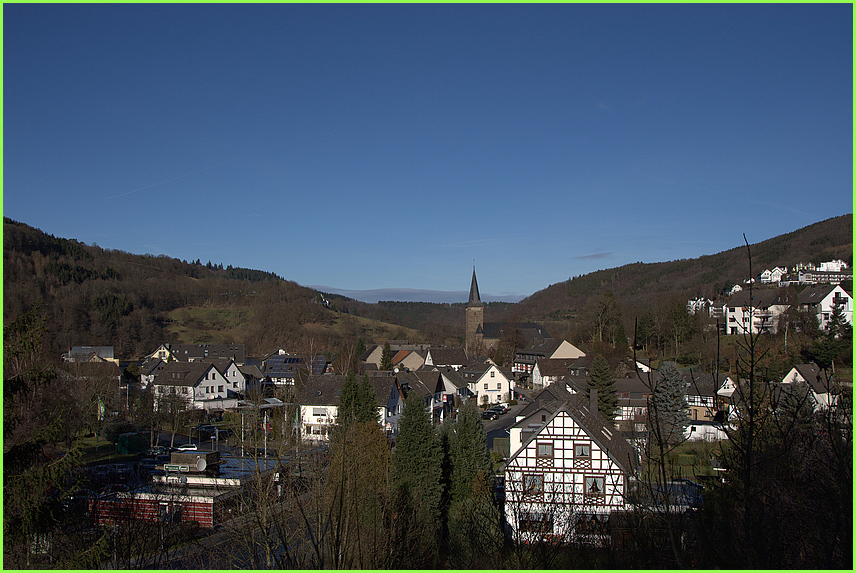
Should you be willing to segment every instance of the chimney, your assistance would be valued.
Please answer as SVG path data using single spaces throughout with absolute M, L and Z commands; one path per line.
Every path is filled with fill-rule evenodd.
M 589 392 L 590 394 L 590 403 L 589 407 L 590 413 L 598 413 L 598 406 L 597 389 L 591 388 Z

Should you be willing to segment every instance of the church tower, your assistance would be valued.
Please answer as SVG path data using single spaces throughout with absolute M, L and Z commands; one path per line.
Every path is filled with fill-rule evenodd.
M 475 271 L 475 266 L 473 270 L 469 299 L 466 309 L 466 334 L 465 349 L 469 358 L 479 352 L 482 346 L 484 320 L 484 306 L 480 299 Z

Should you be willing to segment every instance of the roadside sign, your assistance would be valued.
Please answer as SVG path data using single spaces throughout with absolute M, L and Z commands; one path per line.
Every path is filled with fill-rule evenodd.
M 169 471 L 188 472 L 189 470 L 189 465 L 173 464 L 165 464 L 164 467 L 165 471 Z

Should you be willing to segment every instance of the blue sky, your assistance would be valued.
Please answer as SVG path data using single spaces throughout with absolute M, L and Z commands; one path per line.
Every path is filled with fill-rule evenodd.
M 577 275 L 638 261 L 655 262 L 713 254 L 741 245 L 743 232 L 752 244 L 853 210 L 853 5 L 149 5 L 82 5 L 4 4 L 4 215 L 55 235 L 113 249 L 266 270 L 305 285 L 354 290 L 387 288 L 467 291 L 475 259 L 481 293 L 518 298 Z

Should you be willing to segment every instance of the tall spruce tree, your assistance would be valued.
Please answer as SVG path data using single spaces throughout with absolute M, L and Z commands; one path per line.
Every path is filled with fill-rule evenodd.
M 349 372 L 340 392 L 337 425 L 345 428 L 353 422 L 363 423 L 369 421 L 378 421 L 378 414 L 377 399 L 368 376 L 363 376 L 362 381 L 358 384 L 355 373 Z
M 399 429 L 393 461 L 393 496 L 396 519 L 393 530 L 395 552 L 394 567 L 411 569 L 420 568 L 436 568 L 438 562 L 441 530 L 442 466 L 442 452 L 440 442 L 421 397 L 412 391 L 405 401 L 399 424 Z
M 451 429 L 447 434 L 449 439 L 449 460 L 451 467 L 450 497 L 448 520 L 450 558 L 454 560 L 456 568 L 491 567 L 491 560 L 498 557 L 503 540 L 501 517 L 493 496 L 494 476 L 492 461 L 487 446 L 486 434 L 477 407 L 473 401 L 468 400 L 461 409 Z
M 689 423 L 688 406 L 686 398 L 686 382 L 683 374 L 674 363 L 665 362 L 659 370 L 660 378 L 653 390 L 652 402 L 653 410 L 650 414 L 652 422 L 657 424 L 665 444 L 676 444 L 684 441 L 684 432 Z
M 586 394 L 588 397 L 590 394 L 590 390 L 594 388 L 597 392 L 598 406 L 598 410 L 601 416 L 610 421 L 614 421 L 616 411 L 618 407 L 618 399 L 615 384 L 615 378 L 613 373 L 606 358 L 601 355 L 596 355 L 592 361 Z
M 389 342 L 385 342 L 382 352 L 381 363 L 379 369 L 383 371 L 387 371 L 392 369 L 392 355 L 391 348 Z

